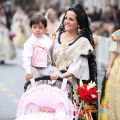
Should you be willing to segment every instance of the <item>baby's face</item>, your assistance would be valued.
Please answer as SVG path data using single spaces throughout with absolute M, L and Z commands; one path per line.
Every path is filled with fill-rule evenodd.
M 40 22 L 39 24 L 33 24 L 31 28 L 31 31 L 34 35 L 35 36 L 38 38 L 39 37 L 44 34 L 44 33 L 46 30 L 45 25 L 44 27 L 43 23 Z

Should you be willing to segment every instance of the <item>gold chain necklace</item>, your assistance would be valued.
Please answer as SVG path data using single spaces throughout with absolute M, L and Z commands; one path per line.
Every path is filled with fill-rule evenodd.
M 64 38 L 67 40 L 64 40 L 68 43 L 70 43 L 75 40 L 78 36 L 78 35 L 74 37 L 68 37 L 66 34 Z

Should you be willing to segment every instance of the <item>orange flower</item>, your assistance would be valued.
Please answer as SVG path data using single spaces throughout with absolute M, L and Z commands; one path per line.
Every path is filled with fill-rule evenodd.
M 94 44 L 95 46 L 99 44 L 98 40 L 96 39 L 94 39 Z
M 55 37 L 56 36 L 56 32 L 53 32 L 52 35 L 53 36 Z

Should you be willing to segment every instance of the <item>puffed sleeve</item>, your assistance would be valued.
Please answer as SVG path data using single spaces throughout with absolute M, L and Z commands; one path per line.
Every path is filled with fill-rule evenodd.
M 89 78 L 89 71 L 88 58 L 86 57 L 81 56 L 83 55 L 88 56 L 90 54 L 94 54 L 94 50 L 88 39 L 84 37 L 82 37 L 80 38 L 79 51 L 78 49 L 79 53 L 77 57 L 75 58 L 77 59 L 74 59 L 70 66 L 69 65 L 68 71 L 73 74 L 74 74 L 75 77 L 81 80 L 88 80 Z
M 88 80 L 89 78 L 89 72 L 88 59 L 84 57 L 80 56 L 75 60 L 74 60 L 72 64 L 69 66 L 68 71 L 73 74 L 74 74 L 75 77 L 81 80 Z
M 120 43 L 117 41 L 113 41 L 113 39 L 109 48 L 109 51 L 114 51 L 120 53 Z
M 33 53 L 33 49 L 32 45 L 28 42 L 27 41 L 24 45 L 24 48 L 22 53 L 23 61 L 23 66 L 26 72 L 26 74 L 31 74 L 32 73 L 31 68 L 31 58 Z
M 114 51 L 120 53 L 120 29 L 116 30 L 113 34 L 112 32 L 111 37 L 112 42 L 109 49 L 110 51 Z

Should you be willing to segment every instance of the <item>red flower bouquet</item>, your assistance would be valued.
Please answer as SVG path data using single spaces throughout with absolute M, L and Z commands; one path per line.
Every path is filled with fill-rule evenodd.
M 79 86 L 78 86 L 77 90 L 79 94 L 81 99 L 89 103 L 91 103 L 98 100 L 98 93 L 96 87 L 90 88 L 88 90 L 88 84 L 84 84 L 83 87 Z
M 95 113 L 96 112 L 96 108 L 92 105 L 88 104 L 94 102 L 98 100 L 98 91 L 97 91 L 95 82 L 91 82 L 87 84 L 83 84 L 83 83 L 80 79 L 80 85 L 76 88 L 78 89 L 74 90 L 75 95 L 75 103 L 77 103 L 76 101 L 78 101 L 78 97 L 79 97 L 81 102 L 77 102 L 81 104 L 79 106 L 81 107 L 77 107 L 77 104 L 75 108 L 78 114 L 76 115 L 76 119 L 74 120 L 78 120 L 79 117 L 79 120 L 93 120 L 92 117 L 91 113 Z

